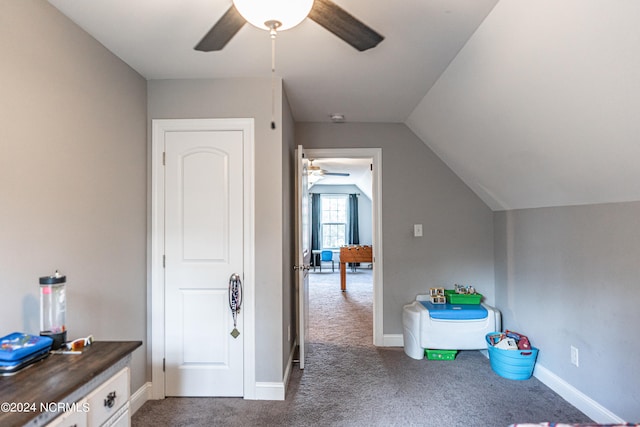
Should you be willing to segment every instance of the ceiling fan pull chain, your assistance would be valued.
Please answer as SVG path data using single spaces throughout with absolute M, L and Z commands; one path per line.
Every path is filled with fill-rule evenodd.
M 272 112 L 271 110 L 272 115 L 271 128 L 274 129 L 276 128 L 275 121 L 275 46 L 277 33 L 275 25 L 271 27 L 270 33 L 272 48 L 272 63 L 271 68 L 272 104 Z

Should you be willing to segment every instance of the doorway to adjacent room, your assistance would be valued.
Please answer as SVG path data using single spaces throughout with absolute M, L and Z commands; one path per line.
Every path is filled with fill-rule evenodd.
M 310 337 L 314 340 L 332 340 L 332 335 L 345 333 L 340 328 L 328 327 L 321 317 L 326 318 L 332 307 L 324 307 L 334 298 L 338 298 L 354 312 L 353 321 L 369 323 L 360 331 L 368 331 L 368 341 L 379 346 L 384 345 L 382 330 L 382 282 L 380 206 L 381 200 L 381 149 L 306 149 L 306 157 L 311 161 L 310 176 L 312 182 L 309 189 L 311 200 L 311 211 L 315 203 L 317 222 L 311 227 L 316 229 L 312 237 L 313 263 L 309 278 L 310 318 Z M 346 293 L 340 290 L 339 254 L 341 245 L 371 245 L 373 253 L 372 262 L 347 265 L 346 282 Z M 331 257 L 322 262 L 322 251 L 331 251 Z M 321 171 L 314 178 L 313 170 Z M 353 329 L 353 324 L 343 326 Z

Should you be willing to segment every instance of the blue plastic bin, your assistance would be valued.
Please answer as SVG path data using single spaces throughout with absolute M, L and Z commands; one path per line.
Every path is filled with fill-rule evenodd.
M 489 337 L 493 335 L 500 334 L 500 332 L 494 332 L 486 335 L 486 338 L 491 366 L 494 372 L 504 378 L 515 380 L 524 380 L 528 379 L 532 376 L 536 360 L 538 353 L 538 349 L 533 347 L 526 350 L 507 350 L 494 347 L 491 343 Z

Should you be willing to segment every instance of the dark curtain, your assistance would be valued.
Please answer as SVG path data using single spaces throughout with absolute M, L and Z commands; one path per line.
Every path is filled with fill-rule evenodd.
M 349 212 L 348 235 L 348 244 L 353 245 L 358 245 L 359 243 L 358 206 L 358 198 L 356 194 L 349 194 Z M 352 268 L 359 267 L 360 263 L 349 263 Z
M 348 244 L 351 244 L 355 245 L 359 244 L 359 236 L 358 213 L 358 198 L 356 194 L 349 194 L 349 223 L 348 240 Z
M 320 250 L 320 217 L 321 213 L 320 194 L 311 193 L 311 250 Z M 319 264 L 316 261 L 316 256 L 312 256 L 312 261 L 314 266 Z

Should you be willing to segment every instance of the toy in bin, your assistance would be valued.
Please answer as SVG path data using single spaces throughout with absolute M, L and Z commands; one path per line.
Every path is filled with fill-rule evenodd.
M 513 331 L 505 330 L 505 333 L 495 333 L 488 336 L 490 344 L 499 348 L 508 347 L 508 349 L 515 349 L 526 350 L 531 348 L 531 345 L 529 341 L 528 337 Z M 504 341 L 506 341 L 509 343 L 502 346 L 498 345 Z
M 454 289 L 456 294 L 475 294 L 476 292 L 474 287 L 470 285 L 466 286 L 461 285 L 457 284 L 454 284 Z
M 50 337 L 53 341 L 52 349 L 58 350 L 66 341 L 67 336 L 66 321 L 66 276 L 62 275 L 56 270 L 54 274 L 49 276 L 40 277 L 39 281 L 40 285 L 41 329 L 40 335 Z
M 466 286 L 455 284 L 453 290 L 447 289 L 445 293 L 447 300 L 450 304 L 480 304 L 482 299 L 482 294 L 478 293 L 474 287 L 470 285 Z

